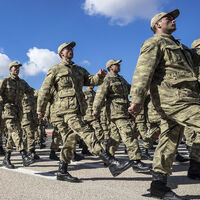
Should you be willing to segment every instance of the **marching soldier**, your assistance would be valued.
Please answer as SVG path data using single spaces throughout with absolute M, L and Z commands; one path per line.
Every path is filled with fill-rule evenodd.
M 153 179 L 151 184 L 150 191 L 152 196 L 162 198 L 168 200 L 180 200 L 182 198 L 175 194 L 167 185 L 167 178 L 171 173 L 171 168 L 178 144 L 179 144 L 183 135 L 183 131 L 186 126 L 192 129 L 198 133 L 193 143 L 190 163 L 190 167 L 188 171 L 188 177 L 194 179 L 200 179 L 200 124 L 200 93 L 196 71 L 196 66 L 198 66 L 200 62 L 200 57 L 197 50 L 192 50 L 183 45 L 171 35 L 176 29 L 175 19 L 179 16 L 179 10 L 177 9 L 168 13 L 163 12 L 154 16 L 151 21 L 151 28 L 155 35 L 143 43 L 140 54 L 134 74 L 132 83 L 131 94 L 131 100 L 132 104 L 129 108 L 129 112 L 134 115 L 138 114 L 146 94 L 150 87 L 151 98 L 156 110 L 162 117 L 160 126 L 161 132 L 159 143 L 154 154 L 152 175 Z

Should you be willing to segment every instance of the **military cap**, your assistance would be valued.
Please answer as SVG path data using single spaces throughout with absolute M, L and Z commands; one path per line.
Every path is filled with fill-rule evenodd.
M 191 45 L 191 49 L 192 47 L 193 49 L 197 47 L 199 44 L 200 46 L 200 39 L 197 39 L 196 41 L 195 39 Z
M 151 29 L 153 29 L 155 25 L 159 20 L 168 15 L 172 16 L 174 19 L 178 17 L 180 13 L 179 10 L 180 9 L 176 9 L 168 13 L 164 12 L 162 12 L 160 13 L 155 15 L 151 20 Z
M 19 66 L 19 67 L 23 65 L 17 62 L 18 61 L 14 61 L 10 63 L 9 66 L 9 70 L 14 66 Z
M 76 43 L 72 41 L 73 42 L 68 43 L 64 43 L 59 46 L 58 49 L 58 54 L 60 54 L 60 53 L 64 48 L 69 47 L 69 46 L 73 48 L 76 44 Z
M 112 59 L 110 60 L 106 63 L 106 67 L 107 69 L 111 66 L 115 64 L 118 64 L 122 62 L 122 60 L 116 60 Z

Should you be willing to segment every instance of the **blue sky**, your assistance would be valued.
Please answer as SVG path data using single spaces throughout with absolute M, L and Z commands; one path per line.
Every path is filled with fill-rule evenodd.
M 1 21 L 0 40 L 0 77 L 8 76 L 8 65 L 10 61 L 17 60 L 24 64 L 21 70 L 21 77 L 27 81 L 31 87 L 39 89 L 41 86 L 47 71 L 51 66 L 59 62 L 59 58 L 57 54 L 57 47 L 64 42 L 76 41 L 77 44 L 75 48 L 74 62 L 86 68 L 92 74 L 96 73 L 100 68 L 105 68 L 105 63 L 111 58 L 123 60 L 120 74 L 130 82 L 136 65 L 141 45 L 147 39 L 153 35 L 150 29 L 150 19 L 157 13 L 162 11 L 167 12 L 177 8 L 180 9 L 181 14 L 177 19 L 177 31 L 173 34 L 176 38 L 180 38 L 183 44 L 190 46 L 193 40 L 200 38 L 200 20 L 200 1 L 198 0 L 33 0 L 0 0 L 0 17 Z

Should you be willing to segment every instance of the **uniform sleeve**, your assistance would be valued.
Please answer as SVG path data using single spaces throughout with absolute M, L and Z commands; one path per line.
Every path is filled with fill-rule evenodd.
M 86 69 L 82 68 L 82 70 L 84 74 L 84 86 L 95 86 L 100 85 L 103 81 L 103 77 L 101 77 L 97 74 L 93 75 L 90 75 L 88 71 Z
M 0 94 L 1 96 L 3 92 L 5 87 L 5 79 L 1 79 L 0 82 Z
M 51 89 L 54 84 L 55 80 L 55 72 L 51 69 L 50 69 L 47 74 L 40 90 L 39 90 L 37 102 L 37 112 L 41 112 L 45 113 L 46 108 L 47 104 L 50 100 L 50 93 Z
M 109 91 L 109 84 L 107 80 L 107 79 L 98 87 L 93 104 L 93 114 L 97 115 L 98 116 L 99 116 L 102 108 L 105 102 L 106 97 Z
M 143 104 L 144 99 L 147 92 L 151 83 L 154 72 L 160 61 L 161 57 L 161 52 L 160 48 L 158 44 L 154 42 L 146 41 L 141 48 L 140 54 L 133 77 L 132 82 L 130 94 L 130 102 L 132 103 L 139 104 Z

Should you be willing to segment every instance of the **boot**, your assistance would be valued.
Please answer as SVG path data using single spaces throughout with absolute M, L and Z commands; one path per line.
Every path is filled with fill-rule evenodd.
M 152 169 L 140 160 L 133 160 L 133 165 L 132 166 L 133 170 L 139 173 L 146 172 L 148 172 Z
M 5 168 L 14 169 L 15 168 L 13 164 L 11 163 L 10 159 L 11 153 L 9 152 L 5 152 L 5 156 L 2 164 L 3 164 L 3 166 L 7 167 Z
M 189 167 L 187 176 L 191 179 L 198 180 L 200 180 L 200 163 L 196 161 L 191 159 L 190 162 L 190 167 Z
M 35 150 L 33 150 L 28 153 L 28 157 L 29 157 L 34 161 L 35 160 L 39 160 L 40 159 L 39 155 L 36 154 Z
M 77 178 L 72 176 L 67 172 L 68 164 L 64 163 L 65 162 L 60 161 L 58 170 L 57 175 L 57 180 L 64 181 L 73 182 L 77 183 L 82 181 L 81 180 Z
M 180 162 L 180 163 L 189 161 L 189 159 L 185 157 L 180 154 L 178 153 L 180 152 L 176 152 L 175 161 Z
M 158 198 L 166 200 L 182 200 L 184 199 L 174 193 L 171 189 L 172 188 L 167 187 L 167 175 L 152 171 L 152 182 L 150 188 L 150 192 L 152 197 Z
M 104 152 L 99 155 L 100 159 L 104 162 L 106 166 L 108 166 L 111 173 L 114 177 L 119 175 L 120 174 L 124 171 L 131 167 L 133 161 L 124 161 L 120 160 L 122 161 L 117 160 L 114 156 L 112 156 L 107 152 L 106 151 Z
M 2 146 L 0 146 L 0 156 L 4 156 L 5 154 L 5 152 Z
M 142 150 L 142 159 L 147 160 L 148 160 L 152 161 L 153 159 L 150 154 L 149 155 L 148 149 L 144 148 L 140 149 Z
M 56 155 L 55 151 L 51 150 L 50 153 L 49 157 L 51 160 L 55 160 L 58 161 L 59 159 L 60 158 Z
M 24 166 L 28 166 L 33 163 L 33 160 L 29 157 L 27 156 L 25 150 L 21 150 L 23 151 L 20 151 L 21 157 L 22 155 L 23 164 Z
M 74 151 L 74 155 L 72 161 L 75 161 L 73 162 L 78 161 L 85 159 L 83 158 L 85 157 L 78 154 L 75 152 Z

